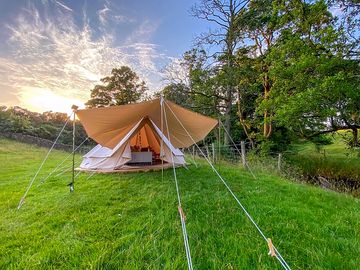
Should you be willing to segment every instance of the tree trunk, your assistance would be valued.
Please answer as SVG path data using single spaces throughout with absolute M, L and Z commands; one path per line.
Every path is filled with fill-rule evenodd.
M 246 120 L 243 116 L 243 113 L 241 107 L 241 96 L 239 88 L 237 90 L 237 103 L 238 115 L 240 123 L 241 124 L 244 131 L 246 135 L 250 142 L 251 148 L 254 148 L 254 142 L 249 133 L 249 130 L 246 124 Z
M 352 139 L 352 146 L 354 147 L 358 146 L 359 143 L 358 138 L 358 130 L 357 128 L 353 128 L 352 131 L 353 138 Z
M 226 131 L 224 137 L 224 143 L 225 145 L 229 145 L 231 140 L 232 139 L 228 136 L 230 135 L 231 137 L 231 111 L 232 105 L 231 98 L 226 101 L 225 119 L 225 126 L 224 124 Z M 231 90 L 228 90 L 228 94 L 229 96 L 229 91 Z M 230 86 L 227 87 L 230 88 Z M 230 94 L 231 96 L 231 91 Z
M 228 80 L 226 90 L 226 101 L 225 120 L 225 128 L 228 134 L 225 134 L 224 139 L 224 144 L 226 145 L 230 144 L 231 138 L 228 137 L 231 136 L 231 119 L 232 99 L 232 87 Z M 231 67 L 232 69 L 232 51 L 230 45 L 228 45 L 227 54 L 228 52 L 227 61 L 227 71 L 228 73 Z M 230 77 L 229 73 L 228 76 Z M 230 78 L 227 79 L 230 80 Z
M 266 139 L 269 138 L 272 132 L 272 127 L 270 114 L 266 108 L 264 114 L 264 119 L 263 134 Z M 270 83 L 269 78 L 267 74 L 265 74 L 263 79 L 264 95 L 264 100 L 268 100 L 270 91 Z

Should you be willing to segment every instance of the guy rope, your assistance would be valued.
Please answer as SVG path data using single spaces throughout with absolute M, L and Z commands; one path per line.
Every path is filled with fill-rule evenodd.
M 188 268 L 189 270 L 193 269 L 189 243 L 188 241 L 188 237 L 186 227 L 186 222 L 185 224 L 186 217 L 182 208 L 180 194 L 177 178 L 173 153 L 171 153 L 171 157 L 173 170 L 176 189 L 178 202 L 178 209 L 181 222 L 183 236 L 184 240 L 184 244 L 186 253 Z M 167 132 L 168 138 L 171 144 L 170 134 L 167 120 L 166 111 L 163 105 L 165 99 L 161 98 L 161 106 L 162 116 L 164 116 Z M 171 148 L 170 151 L 172 151 Z
M 231 141 L 237 151 L 240 155 L 240 157 L 243 153 L 240 152 L 240 151 L 233 140 L 229 133 L 219 118 L 219 122 L 220 124 L 223 128 L 228 137 Z M 244 161 L 246 162 L 246 167 L 249 171 L 254 179 L 257 179 L 256 176 L 255 176 L 247 162 L 248 161 Z M 220 143 L 219 144 L 220 146 Z
M 31 180 L 24 194 L 20 200 L 18 205 L 17 209 L 20 209 L 23 204 L 24 204 L 25 200 L 26 197 L 35 180 L 42 168 L 50 154 L 57 142 L 60 136 L 68 123 L 71 116 L 69 116 L 66 121 L 64 125 L 60 131 L 58 135 L 43 160 L 37 171 Z
M 273 244 L 270 238 L 267 238 L 260 228 L 240 201 L 231 189 L 227 182 L 224 179 L 219 173 L 216 169 L 212 163 L 204 153 L 190 134 L 187 130 L 183 124 L 171 108 L 167 103 L 168 102 L 164 101 L 165 104 L 170 111 L 189 137 L 199 150 L 202 155 L 211 167 L 212 169 L 227 189 L 238 204 L 248 218 L 255 227 L 267 244 L 269 248 L 269 255 L 275 256 L 278 261 L 279 261 L 283 268 L 287 270 L 291 270 L 290 266 L 287 263 L 280 253 Z

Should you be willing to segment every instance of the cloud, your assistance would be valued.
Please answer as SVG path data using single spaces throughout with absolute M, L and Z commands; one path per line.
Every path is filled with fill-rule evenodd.
M 107 14 L 110 10 L 106 4 L 105 3 L 104 7 L 97 12 L 98 14 L 99 20 L 102 25 L 105 25 L 107 22 Z
M 6 26 L 9 36 L 7 41 L 8 49 L 6 55 L 0 52 L 0 103 L 6 97 L 14 96 L 13 101 L 21 103 L 17 105 L 31 107 L 39 111 L 49 110 L 49 104 L 55 108 L 63 110 L 64 106 L 74 101 L 80 101 L 84 102 L 89 98 L 90 92 L 94 85 L 100 83 L 100 78 L 108 75 L 112 68 L 123 65 L 127 65 L 137 72 L 139 76 L 146 81 L 150 89 L 157 90 L 161 87 L 161 68 L 171 59 L 160 51 L 160 46 L 147 42 L 157 28 L 157 24 L 151 24 L 148 20 L 141 24 L 129 35 L 124 44 L 114 45 L 115 37 L 111 31 L 96 33 L 89 25 L 88 17 L 83 10 L 83 26 L 79 26 L 75 23 L 74 14 L 69 12 L 60 12 L 51 17 L 49 11 L 40 14 L 38 9 L 33 4 L 20 13 L 15 22 Z M 47 2 L 46 7 L 53 10 L 54 6 Z M 55 107 L 57 98 L 62 105 Z M 54 5 L 59 9 L 64 9 L 64 6 Z
M 144 20 L 130 35 L 127 39 L 126 38 L 125 44 L 130 44 L 148 42 L 149 40 L 159 27 L 160 21 L 156 21 Z
M 56 1 L 54 2 L 59 6 L 68 11 L 73 12 L 73 10 L 64 4 L 59 1 L 54 0 Z
M 119 10 L 117 6 L 112 5 L 112 3 L 106 0 L 105 3 L 102 8 L 97 11 L 98 18 L 100 23 L 102 27 L 106 26 L 110 23 L 116 23 L 114 24 L 123 23 L 132 23 L 136 22 L 136 20 L 122 14 L 119 14 Z

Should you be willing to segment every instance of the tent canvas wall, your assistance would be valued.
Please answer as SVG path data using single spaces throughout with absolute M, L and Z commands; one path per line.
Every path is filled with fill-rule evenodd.
M 78 110 L 76 112 L 88 135 L 98 143 L 96 147 L 86 154 L 80 168 L 84 170 L 105 169 L 117 169 L 131 161 L 133 153 L 136 149 L 147 149 L 152 152 L 160 159 L 166 162 L 176 165 L 185 165 L 184 155 L 178 148 L 188 147 L 194 143 L 203 139 L 217 124 L 217 120 L 202 115 L 191 111 L 164 99 L 156 99 L 151 101 L 141 103 L 101 108 Z
M 158 156 L 160 160 L 170 163 L 174 162 L 175 165 L 185 165 L 184 154 L 179 149 L 174 147 L 156 125 L 149 118 L 142 118 L 123 138 L 113 149 L 102 146 L 99 144 L 86 154 L 84 155 L 84 159 L 80 166 L 81 170 L 111 169 L 113 170 L 118 169 L 125 164 L 130 163 L 132 160 L 133 149 L 140 151 L 142 149 Z

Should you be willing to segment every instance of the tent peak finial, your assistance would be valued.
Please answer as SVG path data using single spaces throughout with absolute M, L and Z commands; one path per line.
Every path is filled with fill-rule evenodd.
M 76 105 L 72 105 L 71 108 L 73 111 L 77 111 L 79 107 Z
M 164 96 L 163 93 L 161 93 L 160 98 L 160 105 L 162 106 L 164 102 L 165 98 L 164 100 Z

